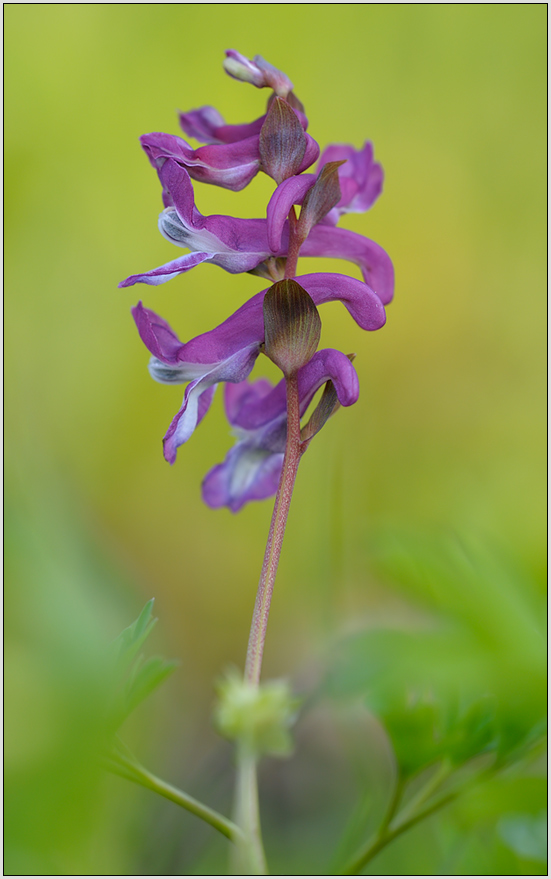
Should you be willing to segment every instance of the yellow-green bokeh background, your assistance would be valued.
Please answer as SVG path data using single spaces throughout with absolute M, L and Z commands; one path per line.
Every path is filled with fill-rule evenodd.
M 368 537 L 379 526 L 467 530 L 505 547 L 532 575 L 541 576 L 545 527 L 544 458 L 546 7 L 542 4 L 316 4 L 26 5 L 5 8 L 6 284 L 6 386 L 8 499 L 14 528 L 8 594 L 8 670 L 14 695 L 8 712 L 14 763 L 31 791 L 48 789 L 40 768 L 61 740 L 52 709 L 57 656 L 85 643 L 88 657 L 129 622 L 152 594 L 161 620 L 156 647 L 183 660 L 166 693 L 140 716 L 149 733 L 131 732 L 159 768 L 181 778 L 216 746 L 209 722 L 213 678 L 227 662 L 242 664 L 256 583 L 271 512 L 271 503 L 251 504 L 238 515 L 206 509 L 199 498 L 201 477 L 226 454 L 230 439 L 219 399 L 172 469 L 162 460 L 161 438 L 180 403 L 181 389 L 154 384 L 129 311 L 139 298 L 169 320 L 183 339 L 209 329 L 262 287 L 257 279 L 203 266 L 159 288 L 116 289 L 120 280 L 178 255 L 156 230 L 161 188 L 136 139 L 147 130 L 177 133 L 176 111 L 213 103 L 231 122 L 247 121 L 263 113 L 265 94 L 223 75 L 223 49 L 263 55 L 291 76 L 319 143 L 372 141 L 386 174 L 383 197 L 366 216 L 346 216 L 341 225 L 372 237 L 389 251 L 396 268 L 396 296 L 383 331 L 362 333 L 339 305 L 323 307 L 323 345 L 355 352 L 362 393 L 356 407 L 339 413 L 316 440 L 301 466 L 269 629 L 264 668 L 268 676 L 289 675 L 308 664 L 328 634 L 390 614 L 394 606 L 370 574 Z M 140 828 L 156 804 L 115 780 L 97 792 L 86 829 L 51 831 L 67 844 L 36 846 L 35 872 L 139 872 Z M 260 174 L 242 194 L 196 185 L 200 211 L 262 217 L 271 183 Z M 340 262 L 303 260 L 300 271 L 357 271 Z M 16 850 L 23 872 L 33 872 L 24 830 L 18 829 Z M 160 869 L 150 855 L 149 872 Z

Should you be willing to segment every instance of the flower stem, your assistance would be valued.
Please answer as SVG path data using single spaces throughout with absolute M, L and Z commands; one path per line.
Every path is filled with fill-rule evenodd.
M 299 239 L 297 232 L 297 219 L 295 207 L 292 206 L 288 216 L 289 224 L 289 246 L 285 271 L 285 278 L 292 278 L 296 277 L 299 252 L 303 241 Z
M 263 651 L 271 601 L 293 489 L 302 452 L 300 436 L 300 419 L 297 376 L 293 375 L 286 379 L 287 399 L 287 438 L 284 459 L 258 588 L 249 640 L 245 672 L 245 678 L 249 683 L 258 686 L 260 679 Z
M 245 671 L 245 681 L 255 687 L 259 686 L 265 638 L 271 601 L 293 489 L 302 452 L 300 433 L 300 417 L 297 374 L 286 378 L 287 400 L 287 437 L 284 458 L 256 599 L 249 639 Z M 244 833 L 244 840 L 240 841 L 232 855 L 232 871 L 234 875 L 266 875 L 267 871 L 262 841 L 259 815 L 257 781 L 257 757 L 242 744 L 237 748 L 237 780 L 235 797 L 234 820 Z
M 232 875 L 267 875 L 267 869 L 261 834 L 258 795 L 256 756 L 241 744 L 238 744 L 237 759 L 238 772 L 235 798 L 234 821 L 241 828 L 242 836 L 230 853 Z

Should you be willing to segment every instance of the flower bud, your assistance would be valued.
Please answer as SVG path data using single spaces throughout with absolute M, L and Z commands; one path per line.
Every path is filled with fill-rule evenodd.
M 307 141 L 303 128 L 296 114 L 286 101 L 277 96 L 270 106 L 260 133 L 260 156 L 263 170 L 276 181 L 278 185 L 284 180 L 298 173 L 306 151 Z
M 294 720 L 300 702 L 292 697 L 287 683 L 283 681 L 274 681 L 263 684 L 257 687 L 243 680 L 236 671 L 231 671 L 217 684 L 218 703 L 215 709 L 214 721 L 219 732 L 228 739 L 239 742 L 248 752 L 257 756 L 264 754 L 275 756 L 288 756 L 292 751 L 293 745 L 289 730 Z
M 265 85 L 272 88 L 276 95 L 285 98 L 293 89 L 293 84 L 285 74 L 274 66 L 270 64 L 260 55 L 254 56 L 254 62 L 259 69 L 263 72 L 265 79 Z
M 238 80 L 250 83 L 258 88 L 269 87 L 279 96 L 285 98 L 293 88 L 293 84 L 285 74 L 269 63 L 259 55 L 255 56 L 253 62 L 234 50 L 226 50 L 226 58 L 223 63 L 225 71 L 232 77 Z
M 286 377 L 296 374 L 297 370 L 310 361 L 316 351 L 321 333 L 321 319 L 312 298 L 297 282 L 291 279 L 285 279 L 275 283 L 267 292 L 264 298 L 263 305 L 265 332 L 265 353 L 282 371 Z
M 345 160 L 326 163 L 321 170 L 313 186 L 308 191 L 304 199 L 297 227 L 297 233 L 301 241 L 305 240 L 313 226 L 322 220 L 326 215 L 341 199 L 341 192 L 338 174 L 338 169 Z

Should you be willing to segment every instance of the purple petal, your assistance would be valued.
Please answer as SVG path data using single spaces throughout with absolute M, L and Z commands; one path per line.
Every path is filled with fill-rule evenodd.
M 195 152 L 191 146 L 181 138 L 175 135 L 166 134 L 161 132 L 153 132 L 140 136 L 140 143 L 152 166 L 157 170 L 162 166 L 164 160 L 168 158 L 173 158 L 184 165 L 193 164 Z
M 244 381 L 237 384 L 228 383 L 225 387 L 224 392 L 224 402 L 226 415 L 230 424 L 233 425 L 243 407 L 251 403 L 256 402 L 273 390 L 272 384 L 267 379 L 261 379 L 254 382 Z
M 199 364 L 204 364 L 207 372 L 246 351 L 258 350 L 264 339 L 263 299 L 267 291 L 263 290 L 253 297 L 217 327 L 184 343 L 180 343 L 177 336 L 165 321 L 140 303 L 132 310 L 140 335 L 148 349 L 155 357 L 167 364 L 177 366 L 188 364 L 194 368 Z M 297 282 L 303 286 L 317 305 L 336 300 L 341 300 L 353 318 L 365 330 L 376 330 L 385 324 L 385 311 L 379 299 L 363 281 L 338 274 L 319 273 L 296 277 Z M 215 381 L 241 381 L 236 377 L 224 378 L 218 377 Z
M 179 113 L 180 124 L 185 134 L 205 143 L 218 144 L 223 143 L 227 144 L 234 143 L 259 134 L 266 116 L 264 115 L 250 123 L 231 125 L 226 124 L 222 117 L 214 107 L 207 106 L 185 113 Z
M 266 289 L 251 298 L 225 321 L 214 329 L 191 340 L 183 346 L 177 357 L 182 361 L 211 363 L 224 360 L 233 355 L 239 349 L 252 344 L 260 345 L 264 340 L 264 325 L 262 305 Z M 340 300 L 360 327 L 367 330 L 374 330 L 383 326 L 386 318 L 384 309 L 380 300 L 364 282 L 344 275 L 324 273 L 297 276 L 296 281 L 310 294 L 316 305 L 331 301 Z
M 191 229 L 204 227 L 204 218 L 195 207 L 195 199 L 193 187 L 188 170 L 181 166 L 175 159 L 166 159 L 159 170 L 159 177 L 164 189 L 170 194 L 171 202 L 185 226 Z
M 227 506 L 234 513 L 239 511 L 245 503 L 254 500 L 262 500 L 276 494 L 284 457 L 282 453 L 273 453 L 242 444 L 238 444 L 229 451 L 224 462 L 211 469 L 202 482 L 202 496 L 205 503 L 212 508 Z
M 225 125 L 224 119 L 218 111 L 213 107 L 208 105 L 183 113 L 179 113 L 179 117 L 180 125 L 186 135 L 204 143 L 218 143 L 222 141 L 217 134 L 216 131 Z
M 318 158 L 320 153 L 320 149 L 318 143 L 306 132 L 306 150 L 301 164 L 297 173 L 301 173 L 309 168 Z M 300 116 L 299 112 L 295 110 L 295 113 Z
M 345 164 L 339 169 L 339 179 L 341 186 L 342 197 L 335 209 L 338 214 L 349 212 L 365 212 L 370 208 L 381 193 L 384 175 L 382 166 L 373 160 L 373 146 L 371 142 L 366 142 L 362 150 L 355 150 L 351 145 L 339 144 L 331 145 L 325 149 L 320 159 L 319 168 L 326 162 L 345 160 Z
M 286 392 L 284 379 L 273 389 L 268 381 L 261 380 L 254 383 L 244 381 L 236 385 L 227 385 L 225 391 L 225 406 L 231 424 L 242 437 L 226 456 L 225 460 L 210 471 L 203 482 L 203 500 L 212 507 L 228 506 L 234 513 L 248 501 L 264 499 L 276 493 L 284 454 L 286 427 Z M 297 373 L 301 415 L 305 412 L 317 390 L 329 380 L 333 381 L 340 403 L 350 406 L 358 398 L 358 379 L 350 360 L 340 352 L 328 349 L 319 352 Z
M 246 166 L 256 166 L 257 172 L 259 168 L 259 136 L 250 136 L 236 142 L 225 144 L 206 145 L 197 149 L 196 154 L 197 158 L 206 167 L 213 170 L 221 170 L 239 169 Z
M 262 306 L 264 291 L 255 296 L 243 305 L 219 326 L 191 340 L 182 346 L 178 356 L 180 361 L 210 363 L 221 362 L 234 355 L 236 351 L 254 344 L 260 346 L 264 339 L 264 326 Z
M 360 267 L 366 284 L 376 293 L 382 303 L 386 305 L 392 300 L 394 291 L 394 271 L 392 262 L 385 250 L 373 241 L 357 233 L 323 224 L 319 224 L 313 228 L 301 249 L 301 256 L 310 256 L 340 258 L 353 262 Z
M 357 401 L 359 394 L 359 383 L 357 373 L 350 359 L 340 351 L 333 349 L 322 349 L 298 372 L 298 383 L 299 397 L 303 405 L 306 400 L 310 401 L 317 390 L 329 380 L 333 382 L 339 403 L 345 407 L 352 405 Z
M 165 238 L 178 246 L 188 248 L 193 252 L 150 271 L 130 276 L 118 286 L 125 287 L 138 282 L 157 285 L 167 281 L 203 262 L 213 263 L 231 273 L 240 273 L 253 270 L 271 254 L 267 240 L 267 221 L 262 219 L 242 219 L 219 215 L 204 218 L 195 207 L 193 187 L 188 172 L 173 159 L 166 159 L 159 172 L 159 177 L 173 207 L 164 209 L 159 218 L 159 228 Z
M 266 114 L 251 122 L 245 122 L 239 125 L 223 125 L 216 129 L 216 135 L 221 143 L 236 143 L 241 140 L 244 140 L 250 137 L 258 136 L 266 118 Z
M 354 319 L 362 329 L 373 331 L 382 327 L 386 320 L 385 311 L 380 299 L 373 291 L 368 284 L 348 276 L 334 273 L 314 273 L 309 275 L 297 276 L 295 280 L 307 291 L 317 305 L 330 301 L 340 300 Z M 342 230 L 327 229 L 333 232 Z M 314 231 L 322 227 L 315 227 Z
M 349 406 L 357 401 L 359 394 L 359 383 L 355 369 L 348 357 L 335 349 L 324 349 L 317 352 L 309 362 L 298 371 L 298 387 L 301 415 L 305 412 L 315 393 L 329 380 L 333 381 L 339 402 L 344 406 Z M 268 393 L 243 395 L 243 404 L 239 412 L 234 409 L 230 422 L 233 426 L 249 431 L 256 431 L 281 417 L 286 411 L 286 388 L 284 378 Z
M 254 344 L 236 351 L 232 356 L 217 364 L 201 377 L 189 383 L 185 391 L 183 405 L 171 423 L 163 441 L 164 455 L 167 461 L 172 464 L 176 461 L 177 449 L 190 438 L 204 412 L 200 406 L 200 398 L 208 389 L 220 382 L 241 382 L 249 375 L 259 354 L 259 344 Z M 210 405 L 210 397 L 205 405 Z M 182 346 L 180 354 L 186 346 Z
M 264 115 L 250 123 L 224 125 L 217 129 L 216 134 L 221 143 L 231 144 L 254 136 L 258 136 L 266 117 L 264 113 Z
M 210 260 L 232 272 L 248 271 L 270 255 L 267 239 L 267 225 L 265 220 L 257 219 L 243 219 L 222 215 L 204 216 L 195 208 L 193 187 L 188 172 L 171 159 L 166 161 L 159 173 L 164 189 L 169 193 L 178 217 L 181 221 L 181 226 L 175 221 L 170 209 L 166 209 L 160 216 L 159 225 L 162 233 L 169 240 L 179 245 L 188 247 L 193 251 L 210 251 L 213 255 Z M 232 257 L 240 254 L 242 258 L 237 260 Z
M 118 287 L 122 288 L 130 286 L 136 283 L 145 283 L 151 285 L 159 285 L 168 281 L 189 270 L 199 264 L 203 262 L 212 260 L 213 254 L 209 253 L 194 252 L 183 256 L 169 262 L 157 268 L 144 273 L 130 276 L 123 281 L 119 283 Z
M 266 85 L 272 88 L 276 95 L 284 97 L 293 90 L 293 84 L 288 77 L 284 73 L 268 62 L 259 54 L 254 57 L 254 63 L 264 74 Z
M 176 364 L 178 360 L 178 353 L 182 347 L 182 342 L 166 321 L 154 312 L 144 307 L 141 301 L 131 310 L 141 338 L 148 350 L 157 358 L 167 364 Z
M 279 252 L 281 245 L 281 239 L 284 226 L 292 206 L 301 204 L 307 191 L 314 185 L 316 178 L 315 174 L 305 174 L 298 176 L 293 176 L 283 181 L 275 190 L 267 206 L 267 233 L 268 243 L 273 253 Z
M 194 150 L 181 138 L 162 133 L 150 133 L 139 138 L 152 166 L 159 170 L 167 159 L 172 158 L 185 168 L 193 179 L 237 191 L 243 189 L 259 171 L 260 164 L 258 136 L 249 137 L 236 143 L 224 144 L 209 144 Z
M 175 463 L 178 448 L 188 440 L 210 406 L 215 390 L 215 384 L 206 386 L 203 390 L 199 390 L 201 379 L 190 383 L 186 389 L 183 406 L 172 421 L 163 440 L 163 453 L 165 458 L 171 465 Z

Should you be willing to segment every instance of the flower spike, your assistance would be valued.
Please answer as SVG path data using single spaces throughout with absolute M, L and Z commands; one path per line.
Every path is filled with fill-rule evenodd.
M 154 269 L 127 277 L 119 286 L 162 284 L 206 262 L 233 274 L 245 272 L 268 279 L 273 285 L 249 299 L 219 326 L 183 343 L 165 321 L 140 303 L 132 310 L 140 336 L 150 353 L 149 372 L 161 384 L 186 384 L 183 401 L 163 440 L 164 456 L 171 464 L 210 408 L 217 384 L 224 383 L 227 415 L 239 439 L 224 461 L 207 475 L 202 489 L 207 504 L 237 510 L 248 501 L 275 493 L 286 445 L 293 446 L 296 466 L 301 454 L 339 405 L 348 406 L 358 398 L 358 380 L 350 359 L 334 350 L 317 351 L 322 326 L 317 307 L 327 301 L 340 300 L 360 327 L 371 332 L 382 327 L 386 319 L 384 306 L 393 298 L 394 274 L 391 260 L 381 246 L 359 234 L 335 227 L 342 213 L 368 210 L 381 192 L 383 172 L 368 141 L 360 151 L 348 145 L 332 144 L 321 155 L 316 174 L 307 172 L 320 156 L 319 146 L 307 132 L 308 122 L 289 78 L 258 55 L 250 60 L 234 50 L 227 50 L 224 68 L 231 77 L 271 91 L 265 114 L 247 123 L 231 125 L 209 104 L 179 115 L 183 132 L 203 144 L 195 149 L 180 137 L 159 132 L 142 136 L 142 146 L 161 181 L 164 207 L 157 224 L 165 239 L 188 252 Z M 202 216 L 195 203 L 193 180 L 240 192 L 261 170 L 277 183 L 264 217 Z M 364 281 L 336 273 L 297 274 L 297 259 L 302 256 L 343 258 L 359 267 Z M 261 352 L 279 366 L 286 378 L 274 388 L 264 380 L 249 385 L 248 378 Z M 325 385 L 322 397 L 301 434 L 295 419 L 303 415 L 317 390 Z M 292 429 L 287 440 L 286 381 Z

